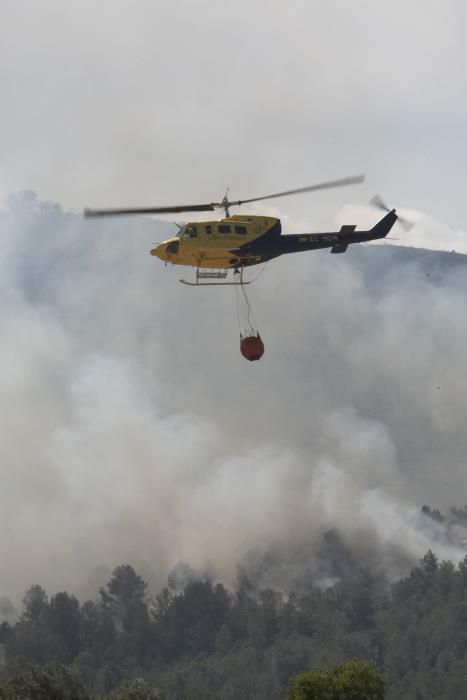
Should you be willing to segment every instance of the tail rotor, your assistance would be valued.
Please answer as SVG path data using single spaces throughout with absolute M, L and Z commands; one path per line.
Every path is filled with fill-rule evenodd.
M 370 200 L 370 204 L 375 207 L 384 211 L 388 212 L 392 211 L 387 206 L 378 193 Z M 412 228 L 414 224 L 406 218 L 401 216 L 398 213 L 397 216 L 398 220 L 404 230 L 408 231 Z

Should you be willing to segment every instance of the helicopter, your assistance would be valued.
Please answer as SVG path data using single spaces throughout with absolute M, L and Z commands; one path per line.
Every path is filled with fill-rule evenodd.
M 394 209 L 390 210 L 378 199 L 373 203 L 387 211 L 386 215 L 369 230 L 356 231 L 356 224 L 343 225 L 339 231 L 335 232 L 292 234 L 282 235 L 281 220 L 275 217 L 246 214 L 229 215 L 231 207 L 287 196 L 357 184 L 364 181 L 364 174 L 345 178 L 253 198 L 241 200 L 229 200 L 227 192 L 221 201 L 202 204 L 120 209 L 85 209 L 84 216 L 89 217 L 122 216 L 141 214 L 158 214 L 213 211 L 224 208 L 225 217 L 218 220 L 188 222 L 180 226 L 177 234 L 152 248 L 149 253 L 167 263 L 194 267 L 196 271 L 195 282 L 190 282 L 183 279 L 179 281 L 190 286 L 229 284 L 250 284 L 243 277 L 244 268 L 264 263 L 283 254 L 328 248 L 335 254 L 344 253 L 349 245 L 385 238 L 399 217 Z M 226 281 L 229 270 L 234 272 L 234 281 Z

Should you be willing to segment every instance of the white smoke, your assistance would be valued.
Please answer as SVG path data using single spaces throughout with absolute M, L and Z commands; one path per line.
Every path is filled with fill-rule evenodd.
M 379 567 L 394 578 L 431 547 L 442 557 L 459 560 L 465 552 L 445 536 L 442 527 L 419 514 L 423 502 L 442 508 L 467 503 L 463 458 L 467 444 L 464 423 L 467 400 L 464 371 L 466 267 L 457 257 L 431 277 L 420 260 L 407 259 L 397 250 L 358 249 L 340 257 L 317 253 L 274 260 L 250 292 L 267 350 L 262 361 L 249 364 L 239 354 L 233 294 L 230 289 L 190 290 L 176 283 L 181 271 L 163 267 L 146 253 L 155 241 L 172 233 L 170 227 L 150 220 L 89 222 L 27 196 L 11 198 L 9 211 L 0 217 L 0 337 L 1 420 L 0 465 L 1 559 L 0 594 L 16 600 L 35 581 L 50 590 L 82 590 L 96 568 L 127 562 L 153 573 L 152 585 L 161 586 L 170 570 L 182 559 L 197 569 L 210 562 L 219 577 L 231 584 L 238 564 L 251 549 L 260 552 L 277 543 L 286 551 L 320 541 L 326 529 L 337 528 L 349 546 L 379 557 Z M 275 583 L 284 586 L 300 573 L 297 561 L 279 565 Z
M 406 228 L 396 225 L 387 238 L 382 241 L 374 242 L 370 245 L 393 245 L 440 251 L 456 252 L 463 254 L 467 254 L 467 233 L 463 230 L 452 226 L 416 210 L 397 209 L 397 213 L 405 220 Z M 360 228 L 368 228 L 372 227 L 379 212 L 374 207 L 349 205 L 342 208 L 338 213 L 336 220 L 339 226 L 344 224 L 351 220 L 358 222 Z

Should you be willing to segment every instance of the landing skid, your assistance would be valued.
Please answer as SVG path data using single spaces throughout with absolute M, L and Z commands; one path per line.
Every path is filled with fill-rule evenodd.
M 211 281 L 199 281 L 202 280 L 214 280 L 218 279 L 225 280 L 228 274 L 228 270 L 208 270 L 197 268 L 195 282 L 190 282 L 182 279 L 178 280 L 185 285 L 194 286 L 234 286 L 250 284 L 253 280 L 247 281 L 243 281 L 243 266 L 239 270 L 238 268 L 234 270 L 234 281 L 223 281 L 219 282 Z

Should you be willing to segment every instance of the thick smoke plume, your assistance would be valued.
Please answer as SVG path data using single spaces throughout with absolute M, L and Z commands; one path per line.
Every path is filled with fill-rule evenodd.
M 34 581 L 53 592 L 65 588 L 86 595 L 112 567 L 124 561 L 136 565 L 157 588 L 180 560 L 197 569 L 209 565 L 227 584 L 235 581 L 238 563 L 259 584 L 286 588 L 309 574 L 324 584 L 340 574 L 323 560 L 323 535 L 335 529 L 343 546 L 390 578 L 399 576 L 431 547 L 442 558 L 462 559 L 465 549 L 447 526 L 420 511 L 425 502 L 442 509 L 467 503 L 465 474 L 467 387 L 465 368 L 467 273 L 465 257 L 380 247 L 351 249 L 344 257 L 315 253 L 273 261 L 250 293 L 266 348 L 262 361 L 248 364 L 240 356 L 232 289 L 188 289 L 177 283 L 181 270 L 164 267 L 147 254 L 153 243 L 173 233 L 173 225 L 147 220 L 90 222 L 23 193 L 12 197 L 0 218 L 0 415 L 1 419 L 0 502 L 0 595 L 16 601 Z

